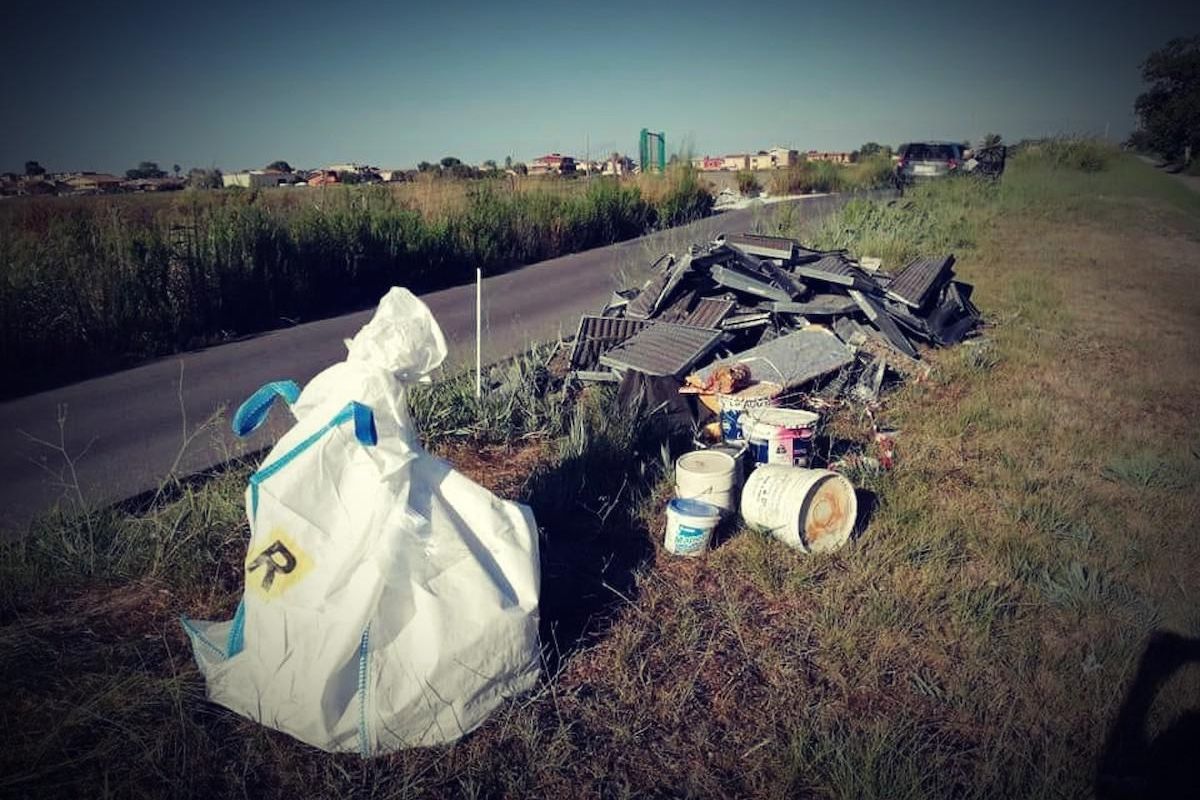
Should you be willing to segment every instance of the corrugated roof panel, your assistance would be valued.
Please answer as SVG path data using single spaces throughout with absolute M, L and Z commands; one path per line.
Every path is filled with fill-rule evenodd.
M 599 357 L 652 323 L 642 320 L 584 315 L 581 319 L 579 328 L 571 355 L 571 367 L 575 370 L 594 370 L 599 363 Z
M 600 363 L 613 368 L 634 370 L 653 376 L 680 376 L 718 344 L 722 336 L 722 331 L 670 323 L 657 323 L 644 329 L 600 358 Z
M 724 241 L 736 246 L 745 252 L 757 256 L 790 260 L 798 243 L 788 238 L 768 236 L 746 233 L 739 234 L 726 234 Z
M 682 322 L 687 325 L 705 328 L 716 328 L 720 323 L 736 306 L 736 301 L 720 298 L 703 298 Z
M 954 262 L 954 255 L 938 258 L 922 257 L 915 259 L 905 267 L 888 283 L 886 292 L 889 296 L 914 308 L 923 307 L 933 289 L 942 285 L 950 279 L 950 269 Z
M 631 300 L 626 309 L 626 316 L 643 319 L 648 318 L 654 311 L 672 274 L 672 265 L 669 261 L 665 266 L 658 268 L 651 278 L 644 284 L 640 292 Z
M 878 286 L 872 278 L 862 269 L 850 263 L 842 255 L 828 255 L 813 263 L 797 265 L 794 269 L 796 273 L 805 277 L 858 288 L 869 291 L 878 291 Z

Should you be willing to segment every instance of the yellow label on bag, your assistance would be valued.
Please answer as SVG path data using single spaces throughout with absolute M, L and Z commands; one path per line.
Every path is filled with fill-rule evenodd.
M 312 567 L 312 559 L 297 546 L 293 539 L 282 530 L 277 528 L 265 539 L 266 545 L 251 552 L 246 559 L 246 587 L 267 600 L 279 597 L 304 577 Z

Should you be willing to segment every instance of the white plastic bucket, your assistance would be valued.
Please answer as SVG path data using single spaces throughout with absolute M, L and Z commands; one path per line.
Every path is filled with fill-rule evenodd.
M 759 382 L 733 394 L 718 394 L 717 397 L 722 435 L 726 441 L 735 441 L 744 439 L 741 423 L 742 414 L 751 409 L 772 407 L 775 403 L 777 395 L 783 390 L 780 385 L 768 382 Z
M 693 557 L 701 555 L 708 550 L 713 532 L 720 520 L 720 508 L 698 500 L 682 498 L 674 498 L 668 504 L 664 546 L 667 551 L 677 555 Z
M 796 409 L 766 408 L 745 412 L 741 418 L 742 428 L 749 445 L 752 458 L 755 464 L 775 464 L 800 467 L 810 467 L 816 428 L 820 418 L 817 413 Z
M 779 465 L 762 465 L 755 470 L 747 481 L 741 497 L 741 514 L 750 526 L 767 530 L 776 538 L 792 547 L 809 552 L 831 552 L 842 547 L 851 535 L 856 520 L 857 502 L 854 486 L 844 477 L 833 471 L 798 468 Z
M 696 499 L 715 506 L 723 512 L 731 513 L 736 510 L 736 493 L 740 480 L 737 460 L 728 453 L 709 449 L 690 452 L 679 457 L 675 463 L 676 497 L 686 499 Z

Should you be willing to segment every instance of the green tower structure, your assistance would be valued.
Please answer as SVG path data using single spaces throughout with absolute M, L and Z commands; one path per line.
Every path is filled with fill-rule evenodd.
M 652 132 L 644 127 L 640 133 L 640 168 L 643 173 L 655 171 L 661 173 L 665 171 L 666 161 L 665 132 Z

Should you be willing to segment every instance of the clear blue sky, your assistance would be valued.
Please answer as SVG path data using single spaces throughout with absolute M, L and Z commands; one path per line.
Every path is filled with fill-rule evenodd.
M 1200 3 L 1146 2 L 992 3 L 909 2 L 731 3 L 555 3 L 437 2 L 406 9 L 401 3 L 212 1 L 181 4 L 7 0 L 5 46 L 0 54 L 0 170 L 18 171 L 31 158 L 53 171 L 87 169 L 121 172 L 141 161 L 230 169 L 259 167 L 278 157 L 307 168 L 344 160 L 398 168 L 450 154 L 473 163 L 510 154 L 523 161 L 546 152 L 635 152 L 638 129 L 664 130 L 672 152 L 685 142 L 696 155 L 752 150 L 780 143 L 802 149 L 849 150 L 869 140 L 892 144 L 919 138 L 973 139 L 994 130 L 1009 140 L 1064 131 L 1125 135 L 1133 128 L 1132 102 L 1141 89 L 1138 62 L 1170 38 L 1200 32 Z

